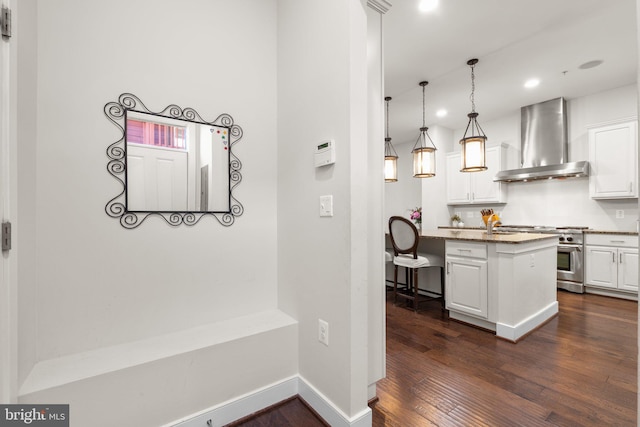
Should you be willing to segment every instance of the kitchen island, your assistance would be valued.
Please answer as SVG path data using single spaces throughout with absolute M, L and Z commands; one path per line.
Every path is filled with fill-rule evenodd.
M 445 295 L 446 305 L 451 318 L 493 331 L 499 337 L 515 342 L 557 314 L 558 310 L 557 295 L 557 236 L 548 234 L 495 232 L 491 235 L 484 230 L 454 229 L 422 230 L 420 240 L 444 240 L 444 247 L 446 263 Z

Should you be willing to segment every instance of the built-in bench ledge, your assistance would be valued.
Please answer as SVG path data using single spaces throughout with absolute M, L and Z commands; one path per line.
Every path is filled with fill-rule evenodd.
M 21 396 L 70 383 L 185 353 L 221 344 L 297 324 L 295 319 L 278 310 L 270 310 L 230 319 L 168 334 L 137 341 L 97 349 L 53 359 L 43 360 L 36 364 L 20 389 Z

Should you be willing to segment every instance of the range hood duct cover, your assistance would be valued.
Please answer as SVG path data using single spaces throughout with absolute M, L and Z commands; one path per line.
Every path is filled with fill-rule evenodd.
M 494 181 L 512 182 L 546 179 L 556 179 L 588 176 L 589 165 L 587 161 L 573 162 L 568 162 L 568 147 L 566 101 L 562 97 L 521 108 L 521 168 L 499 172 L 494 178 Z

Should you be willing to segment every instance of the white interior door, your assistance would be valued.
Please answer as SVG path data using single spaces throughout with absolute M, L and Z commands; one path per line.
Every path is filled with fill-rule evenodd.
M 17 286 L 13 286 L 8 276 L 8 270 L 10 251 L 3 251 L 0 257 L 0 402 L 15 402 L 15 372 L 17 367 L 16 358 L 16 324 L 17 320 L 16 316 L 17 302 L 16 290 Z M 2 222 L 8 221 L 7 201 L 9 196 L 9 187 L 10 169 L 9 158 L 10 140 L 11 74 L 10 59 L 12 46 L 11 38 L 2 37 L 0 41 L 0 218 Z M 1 0 L 0 5 L 11 8 L 12 4 L 11 0 Z

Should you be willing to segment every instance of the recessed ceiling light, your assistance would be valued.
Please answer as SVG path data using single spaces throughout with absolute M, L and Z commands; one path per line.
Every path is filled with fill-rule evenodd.
M 527 80 L 524 85 L 525 88 L 533 88 L 538 86 L 541 80 L 534 78 L 531 79 Z
M 435 10 L 438 6 L 439 0 L 421 0 L 419 4 L 419 10 L 422 12 L 429 12 Z
M 448 113 L 446 109 L 441 109 L 436 112 L 437 117 L 445 117 Z
M 588 69 L 596 67 L 600 65 L 605 61 L 601 60 L 594 60 L 581 64 L 578 68 L 585 70 L 583 69 Z

